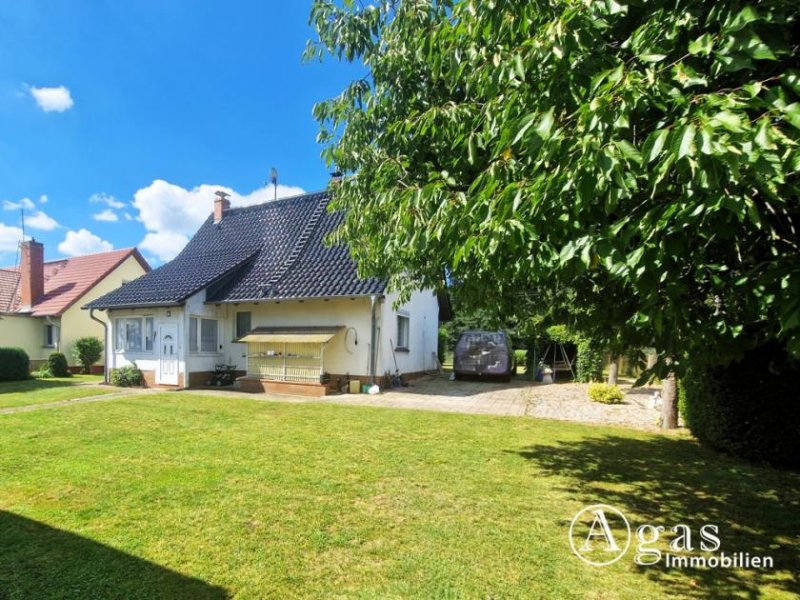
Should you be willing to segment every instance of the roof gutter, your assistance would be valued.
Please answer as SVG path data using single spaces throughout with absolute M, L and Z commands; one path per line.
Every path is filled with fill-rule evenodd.
M 103 343 L 104 351 L 104 383 L 109 384 L 109 356 L 108 343 L 109 339 L 108 330 L 108 323 L 94 316 L 94 307 L 89 310 L 89 317 L 103 326 L 104 330 L 104 345 Z
M 343 295 L 311 296 L 281 297 L 266 297 L 250 299 L 214 300 L 207 300 L 203 303 L 210 305 L 233 304 L 237 305 L 242 304 L 277 303 L 281 302 L 300 301 L 330 300 L 354 299 L 359 298 L 382 299 L 386 296 L 383 294 L 345 294 Z
M 99 306 L 91 306 L 87 305 L 81 306 L 82 310 L 87 310 L 91 311 L 96 310 L 106 311 L 111 310 L 151 309 L 154 308 L 171 308 L 183 306 L 184 302 L 175 302 L 173 303 L 145 303 L 133 305 L 115 305 L 109 306 L 105 305 Z

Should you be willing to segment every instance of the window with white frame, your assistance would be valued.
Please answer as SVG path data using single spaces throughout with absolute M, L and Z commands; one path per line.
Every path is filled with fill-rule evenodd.
M 51 324 L 44 324 L 44 346 L 50 348 L 54 348 L 56 345 L 57 331 L 55 326 Z
M 115 319 L 115 350 L 119 352 L 152 352 L 154 345 L 154 321 L 153 317 L 144 317 L 133 317 L 119 318 Z
M 410 319 L 407 315 L 397 315 L 397 342 L 396 349 L 409 350 Z
M 189 344 L 190 352 L 197 353 L 214 353 L 218 352 L 218 321 L 215 319 L 210 319 L 194 317 L 190 317 L 189 332 Z

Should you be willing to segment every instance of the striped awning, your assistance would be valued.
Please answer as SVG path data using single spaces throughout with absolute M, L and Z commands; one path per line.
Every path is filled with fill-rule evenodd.
M 343 326 L 329 327 L 319 326 L 321 327 L 259 327 L 254 329 L 237 340 L 238 342 L 251 343 L 325 343 L 329 341 L 340 331 L 345 328 Z

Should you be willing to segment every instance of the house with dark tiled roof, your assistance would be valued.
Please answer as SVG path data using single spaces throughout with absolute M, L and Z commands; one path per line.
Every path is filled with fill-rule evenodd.
M 78 367 L 72 352 L 74 342 L 81 337 L 89 336 L 104 337 L 105 325 L 91 319 L 89 313 L 80 309 L 83 305 L 150 271 L 150 266 L 137 249 L 132 248 L 44 262 L 44 245 L 34 240 L 21 243 L 19 266 L 0 268 L 0 346 L 22 347 L 28 354 L 34 367 L 46 360 L 52 352 L 64 352 L 70 366 Z
M 342 223 L 343 213 L 328 210 L 328 192 L 306 194 L 253 206 L 232 208 L 224 193 L 218 192 L 213 211 L 176 259 L 86 305 L 91 313 L 104 312 L 109 320 L 107 368 L 111 370 L 135 363 L 144 373 L 147 385 L 191 387 L 215 384 L 224 370 L 236 377 L 241 389 L 322 395 L 354 381 L 364 384 L 378 380 L 387 372 L 410 375 L 436 368 L 439 303 L 431 290 L 415 293 L 408 303 L 395 309 L 396 294 L 387 291 L 385 280 L 360 277 L 346 245 L 327 245 L 324 239 Z

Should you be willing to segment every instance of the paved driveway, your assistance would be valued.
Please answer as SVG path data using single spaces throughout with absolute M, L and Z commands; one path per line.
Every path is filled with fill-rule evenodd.
M 413 381 L 409 387 L 389 390 L 377 395 L 350 394 L 326 397 L 324 401 L 344 404 L 377 406 L 505 416 L 525 416 L 601 424 L 616 425 L 648 430 L 657 429 L 659 412 L 652 404 L 652 395 L 655 388 L 626 389 L 627 395 L 621 405 L 607 405 L 590 401 L 587 395 L 587 384 L 569 383 L 558 383 L 547 385 L 516 378 L 508 383 L 484 381 L 450 381 L 447 375 L 429 376 Z

